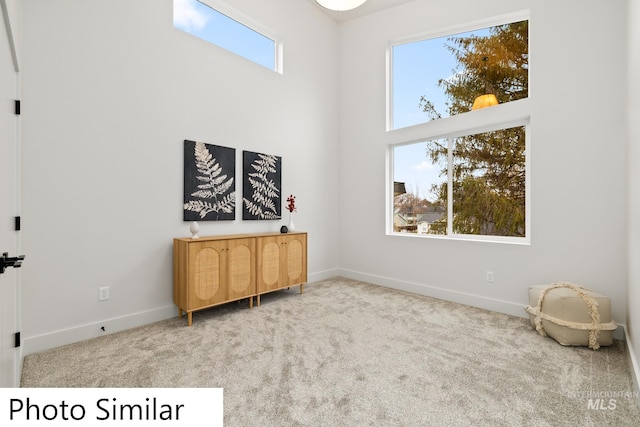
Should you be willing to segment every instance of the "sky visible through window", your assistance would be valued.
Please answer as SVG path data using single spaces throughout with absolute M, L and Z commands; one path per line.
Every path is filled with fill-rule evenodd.
M 175 27 L 221 47 L 275 71 L 275 41 L 263 35 L 204 4 L 196 0 L 174 0 L 174 15 L 173 19 Z
M 457 62 L 453 53 L 446 49 L 445 45 L 449 37 L 488 36 L 490 30 L 487 28 L 458 34 L 393 46 L 393 94 L 392 105 L 394 130 L 430 121 L 428 115 L 420 109 L 420 99 L 423 95 L 433 103 L 437 111 L 444 117 L 448 116 L 446 105 L 447 100 L 443 88 L 438 86 L 439 79 L 449 79 L 455 77 Z M 439 171 L 426 156 L 425 143 L 400 146 L 394 147 L 394 181 L 405 182 L 407 192 L 414 192 L 418 191 L 421 197 L 433 200 L 429 193 L 431 184 L 440 180 Z

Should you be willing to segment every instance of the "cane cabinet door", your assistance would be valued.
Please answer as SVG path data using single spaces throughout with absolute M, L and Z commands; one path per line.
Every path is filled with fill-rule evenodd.
M 306 262 L 306 233 L 297 233 L 295 234 L 285 234 L 277 236 L 264 236 L 258 238 L 258 268 L 257 289 L 258 293 L 262 293 L 306 282 L 307 269 Z
M 226 250 L 227 266 L 226 277 L 227 289 L 228 293 L 227 298 L 230 300 L 234 300 L 255 295 L 256 290 L 255 269 L 255 248 L 256 240 L 252 238 L 234 239 L 228 241 L 228 246 Z
M 226 270 L 226 257 L 227 241 L 203 241 L 189 244 L 188 253 L 188 308 L 189 310 L 216 304 L 227 300 L 226 291 L 224 284 L 224 273 Z
M 285 237 L 285 244 L 283 245 L 285 262 L 285 266 L 282 271 L 287 275 L 283 279 L 287 286 L 303 283 L 307 281 L 307 249 L 306 234 L 292 234 Z

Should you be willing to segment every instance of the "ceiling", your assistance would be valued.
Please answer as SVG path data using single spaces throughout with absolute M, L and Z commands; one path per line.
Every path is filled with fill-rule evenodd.
M 385 9 L 389 8 L 413 1 L 414 0 L 368 0 L 362 5 L 352 10 L 348 11 L 339 12 L 328 10 L 317 4 L 315 0 L 308 0 L 332 19 L 337 22 L 342 22 L 353 19 Z

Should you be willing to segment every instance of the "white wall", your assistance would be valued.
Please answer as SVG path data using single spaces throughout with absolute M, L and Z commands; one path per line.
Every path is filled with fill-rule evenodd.
M 628 344 L 630 348 L 635 370 L 636 389 L 638 386 L 640 371 L 640 311 L 637 307 L 640 303 L 640 167 L 640 121 L 640 82 L 637 78 L 640 74 L 640 14 L 640 4 L 634 0 L 628 0 L 629 9 L 627 22 L 628 34 L 628 73 L 627 77 L 628 87 L 627 97 L 628 143 L 629 150 L 627 163 L 628 167 L 628 197 L 629 205 L 627 222 L 629 230 L 628 261 L 628 276 L 627 320 Z
M 542 1 L 518 0 L 439 0 L 413 2 L 341 25 L 340 76 L 341 101 L 340 142 L 340 237 L 340 266 L 343 274 L 377 283 L 523 316 L 522 306 L 528 304 L 527 291 L 530 285 L 570 280 L 611 297 L 615 321 L 626 323 L 626 229 L 625 104 L 625 3 L 593 0 Z M 387 149 L 394 136 L 385 132 L 385 52 L 390 41 L 526 9 L 530 9 L 531 202 L 531 245 L 518 245 L 390 236 L 385 235 L 385 170 Z M 486 269 L 495 272 L 495 283 L 484 282 Z
M 294 0 L 227 0 L 230 6 L 270 28 L 275 29 L 284 42 L 284 75 L 277 74 L 172 27 L 172 0 L 24 0 L 23 120 L 24 128 L 23 244 L 28 260 L 23 272 L 23 333 L 26 353 L 95 336 L 103 324 L 108 332 L 178 315 L 172 300 L 172 238 L 189 236 L 188 225 L 182 221 L 183 139 L 190 139 L 236 148 L 236 178 L 240 178 L 242 149 L 283 156 L 282 193 L 297 195 L 296 227 L 309 232 L 308 267 L 311 280 L 334 274 L 337 263 L 337 162 L 337 26 L 311 4 Z M 234 222 L 201 222 L 201 235 L 256 232 L 277 230 L 287 221 L 242 221 L 239 207 Z M 110 300 L 98 302 L 98 287 L 110 286 Z

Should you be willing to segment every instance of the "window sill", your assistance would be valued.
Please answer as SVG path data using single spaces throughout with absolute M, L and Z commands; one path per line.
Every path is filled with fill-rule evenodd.
M 530 238 L 526 237 L 516 237 L 469 235 L 445 235 L 423 234 L 414 233 L 392 232 L 387 232 L 387 236 L 415 238 L 422 239 L 448 240 L 453 241 L 461 241 L 504 244 L 531 246 Z

